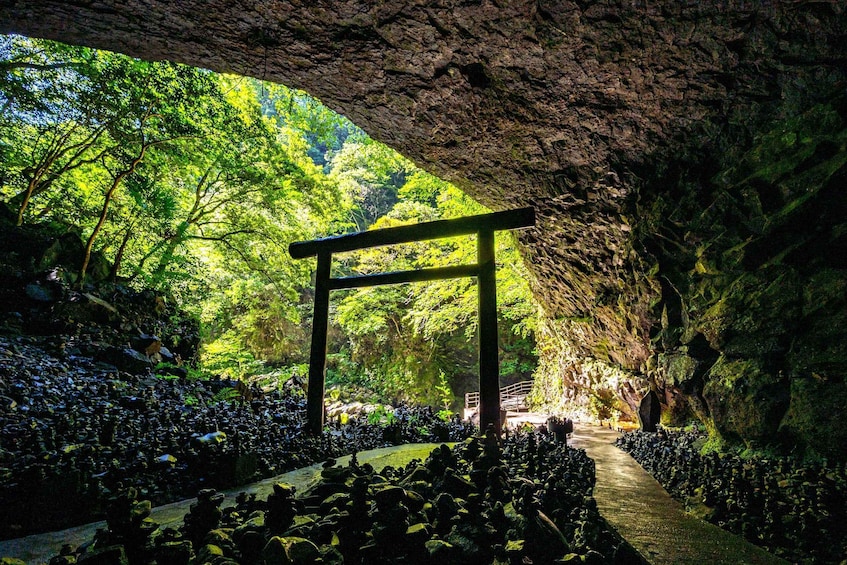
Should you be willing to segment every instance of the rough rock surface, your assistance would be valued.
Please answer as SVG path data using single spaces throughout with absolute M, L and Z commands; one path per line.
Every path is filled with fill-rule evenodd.
M 721 2 L 540 1 L 334 2 L 184 1 L 150 3 L 142 0 L 83 2 L 0 0 L 0 29 L 117 50 L 144 58 L 165 58 L 282 82 L 312 93 L 381 140 L 495 208 L 535 205 L 540 223 L 521 236 L 524 254 L 537 279 L 536 290 L 550 318 L 542 334 L 568 346 L 565 360 L 543 347 L 563 386 L 612 393 L 630 401 L 651 381 L 670 399 L 700 417 L 715 434 L 753 444 L 779 436 L 831 457 L 843 457 L 844 427 L 822 408 L 844 406 L 847 356 L 839 346 L 847 330 L 844 290 L 847 270 L 844 185 L 847 102 L 847 14 L 841 2 Z M 574 365 L 585 356 L 621 370 L 624 378 L 602 383 Z

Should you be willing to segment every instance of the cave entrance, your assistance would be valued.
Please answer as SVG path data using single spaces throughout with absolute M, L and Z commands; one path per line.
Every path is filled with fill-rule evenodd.
M 501 428 L 496 293 L 496 274 L 494 232 L 529 227 L 535 224 L 534 208 L 528 207 L 513 210 L 362 232 L 293 243 L 289 247 L 289 254 L 295 259 L 317 256 L 317 263 L 307 398 L 307 430 L 313 434 L 320 434 L 323 428 L 327 335 L 330 291 L 382 285 L 440 280 L 449 278 L 476 277 L 478 290 L 480 425 L 483 430 L 491 423 L 499 435 Z M 346 252 L 380 246 L 429 240 L 475 234 L 477 241 L 477 264 L 334 278 L 330 276 L 333 253 Z

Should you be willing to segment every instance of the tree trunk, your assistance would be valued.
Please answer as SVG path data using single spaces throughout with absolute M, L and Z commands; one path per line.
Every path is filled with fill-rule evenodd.
M 112 282 L 116 281 L 118 272 L 120 268 L 126 247 L 132 235 L 133 225 L 130 225 L 126 230 L 120 246 L 113 263 L 109 277 Z
M 138 156 L 133 160 L 128 168 L 122 171 L 115 176 L 109 189 L 104 196 L 104 200 L 98 221 L 88 239 L 85 249 L 83 262 L 79 272 L 79 277 L 77 283 L 78 287 L 82 287 L 85 281 L 86 273 L 89 265 L 94 243 L 98 235 L 106 221 L 109 207 L 114 193 L 126 177 L 133 173 L 144 157 L 148 145 L 142 145 Z
M 39 177 L 41 176 L 34 175 L 28 184 L 27 190 L 23 194 L 23 198 L 18 211 L 16 222 L 16 226 L 21 226 L 23 222 L 23 214 L 28 206 Z

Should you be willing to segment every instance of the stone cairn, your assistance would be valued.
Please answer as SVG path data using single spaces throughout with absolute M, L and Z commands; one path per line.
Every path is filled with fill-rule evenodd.
M 432 451 L 425 461 L 415 460 L 404 467 L 387 467 L 378 473 L 368 464 L 359 464 L 355 458 L 345 467 L 328 460 L 319 479 L 299 496 L 291 485 L 276 484 L 265 502 L 241 493 L 233 506 L 223 505 L 224 496 L 210 489 L 201 491 L 180 529 L 159 530 L 148 520 L 149 506 L 135 500 L 135 491 L 118 496 L 111 510 L 108 532 L 101 532 L 91 545 L 66 549 L 49 564 L 94 563 L 175 565 L 228 564 L 424 564 L 436 562 L 455 564 L 640 563 L 640 557 L 600 518 L 591 494 L 594 482 L 594 465 L 582 450 L 571 449 L 547 433 L 516 433 L 501 441 L 491 429 L 451 448 L 445 444 Z
M 847 466 L 828 464 L 822 461 L 804 462 L 788 457 L 740 456 L 732 454 L 700 453 L 707 436 L 696 432 L 672 431 L 661 428 L 655 433 L 638 431 L 625 434 L 617 441 L 617 445 L 628 452 L 676 498 L 683 502 L 693 513 L 723 528 L 738 534 L 789 561 L 797 563 L 842 563 L 847 553 Z

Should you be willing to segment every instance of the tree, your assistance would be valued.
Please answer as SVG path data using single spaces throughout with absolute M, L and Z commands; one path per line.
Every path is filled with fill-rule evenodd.
M 350 217 L 357 232 L 366 229 L 382 216 L 388 213 L 397 201 L 397 191 L 405 182 L 407 172 L 414 168 L 410 162 L 388 147 L 371 139 L 350 141 L 331 157 L 330 178 L 338 184 L 347 201 Z
M 358 289 L 343 297 L 337 306 L 336 321 L 348 336 L 351 359 L 362 367 L 354 377 L 390 397 L 437 405 L 441 401 L 437 392 L 445 378 L 457 395 L 475 388 L 477 373 L 477 289 L 474 279 L 462 278 L 399 286 Z M 507 379 L 526 378 L 535 368 L 534 340 L 533 335 L 536 310 L 531 300 L 527 283 L 528 275 L 515 248 L 512 234 L 497 233 L 498 279 L 498 307 L 500 316 L 501 375 Z M 488 211 L 452 186 L 408 164 L 404 173 L 406 182 L 397 189 L 398 201 L 389 212 L 372 224 L 374 229 L 412 223 L 484 213 Z M 357 274 L 476 263 L 476 246 L 473 236 L 461 237 L 362 250 L 350 261 L 349 268 Z
M 93 87 L 90 74 L 90 50 L 46 42 L 39 42 L 16 36 L 0 37 L 3 54 L 7 57 L 0 61 L 0 100 L 2 104 L 2 146 L 5 150 L 3 157 L 3 178 L 10 181 L 2 186 L 3 192 L 19 188 L 10 201 L 17 210 L 17 225 L 21 225 L 26 211 L 33 197 L 48 190 L 57 179 L 80 167 L 94 162 L 104 154 L 99 142 L 107 128 L 77 104 Z
M 93 61 L 97 71 L 95 75 L 99 88 L 90 106 L 102 122 L 112 143 L 100 159 L 107 181 L 99 214 L 86 243 L 84 259 L 80 268 L 78 285 L 84 283 L 87 269 L 94 244 L 108 218 L 108 212 L 116 191 L 129 178 L 138 173 L 140 167 L 152 150 L 184 139 L 205 138 L 225 108 L 218 82 L 208 71 L 167 63 L 147 63 L 120 56 L 98 54 Z

